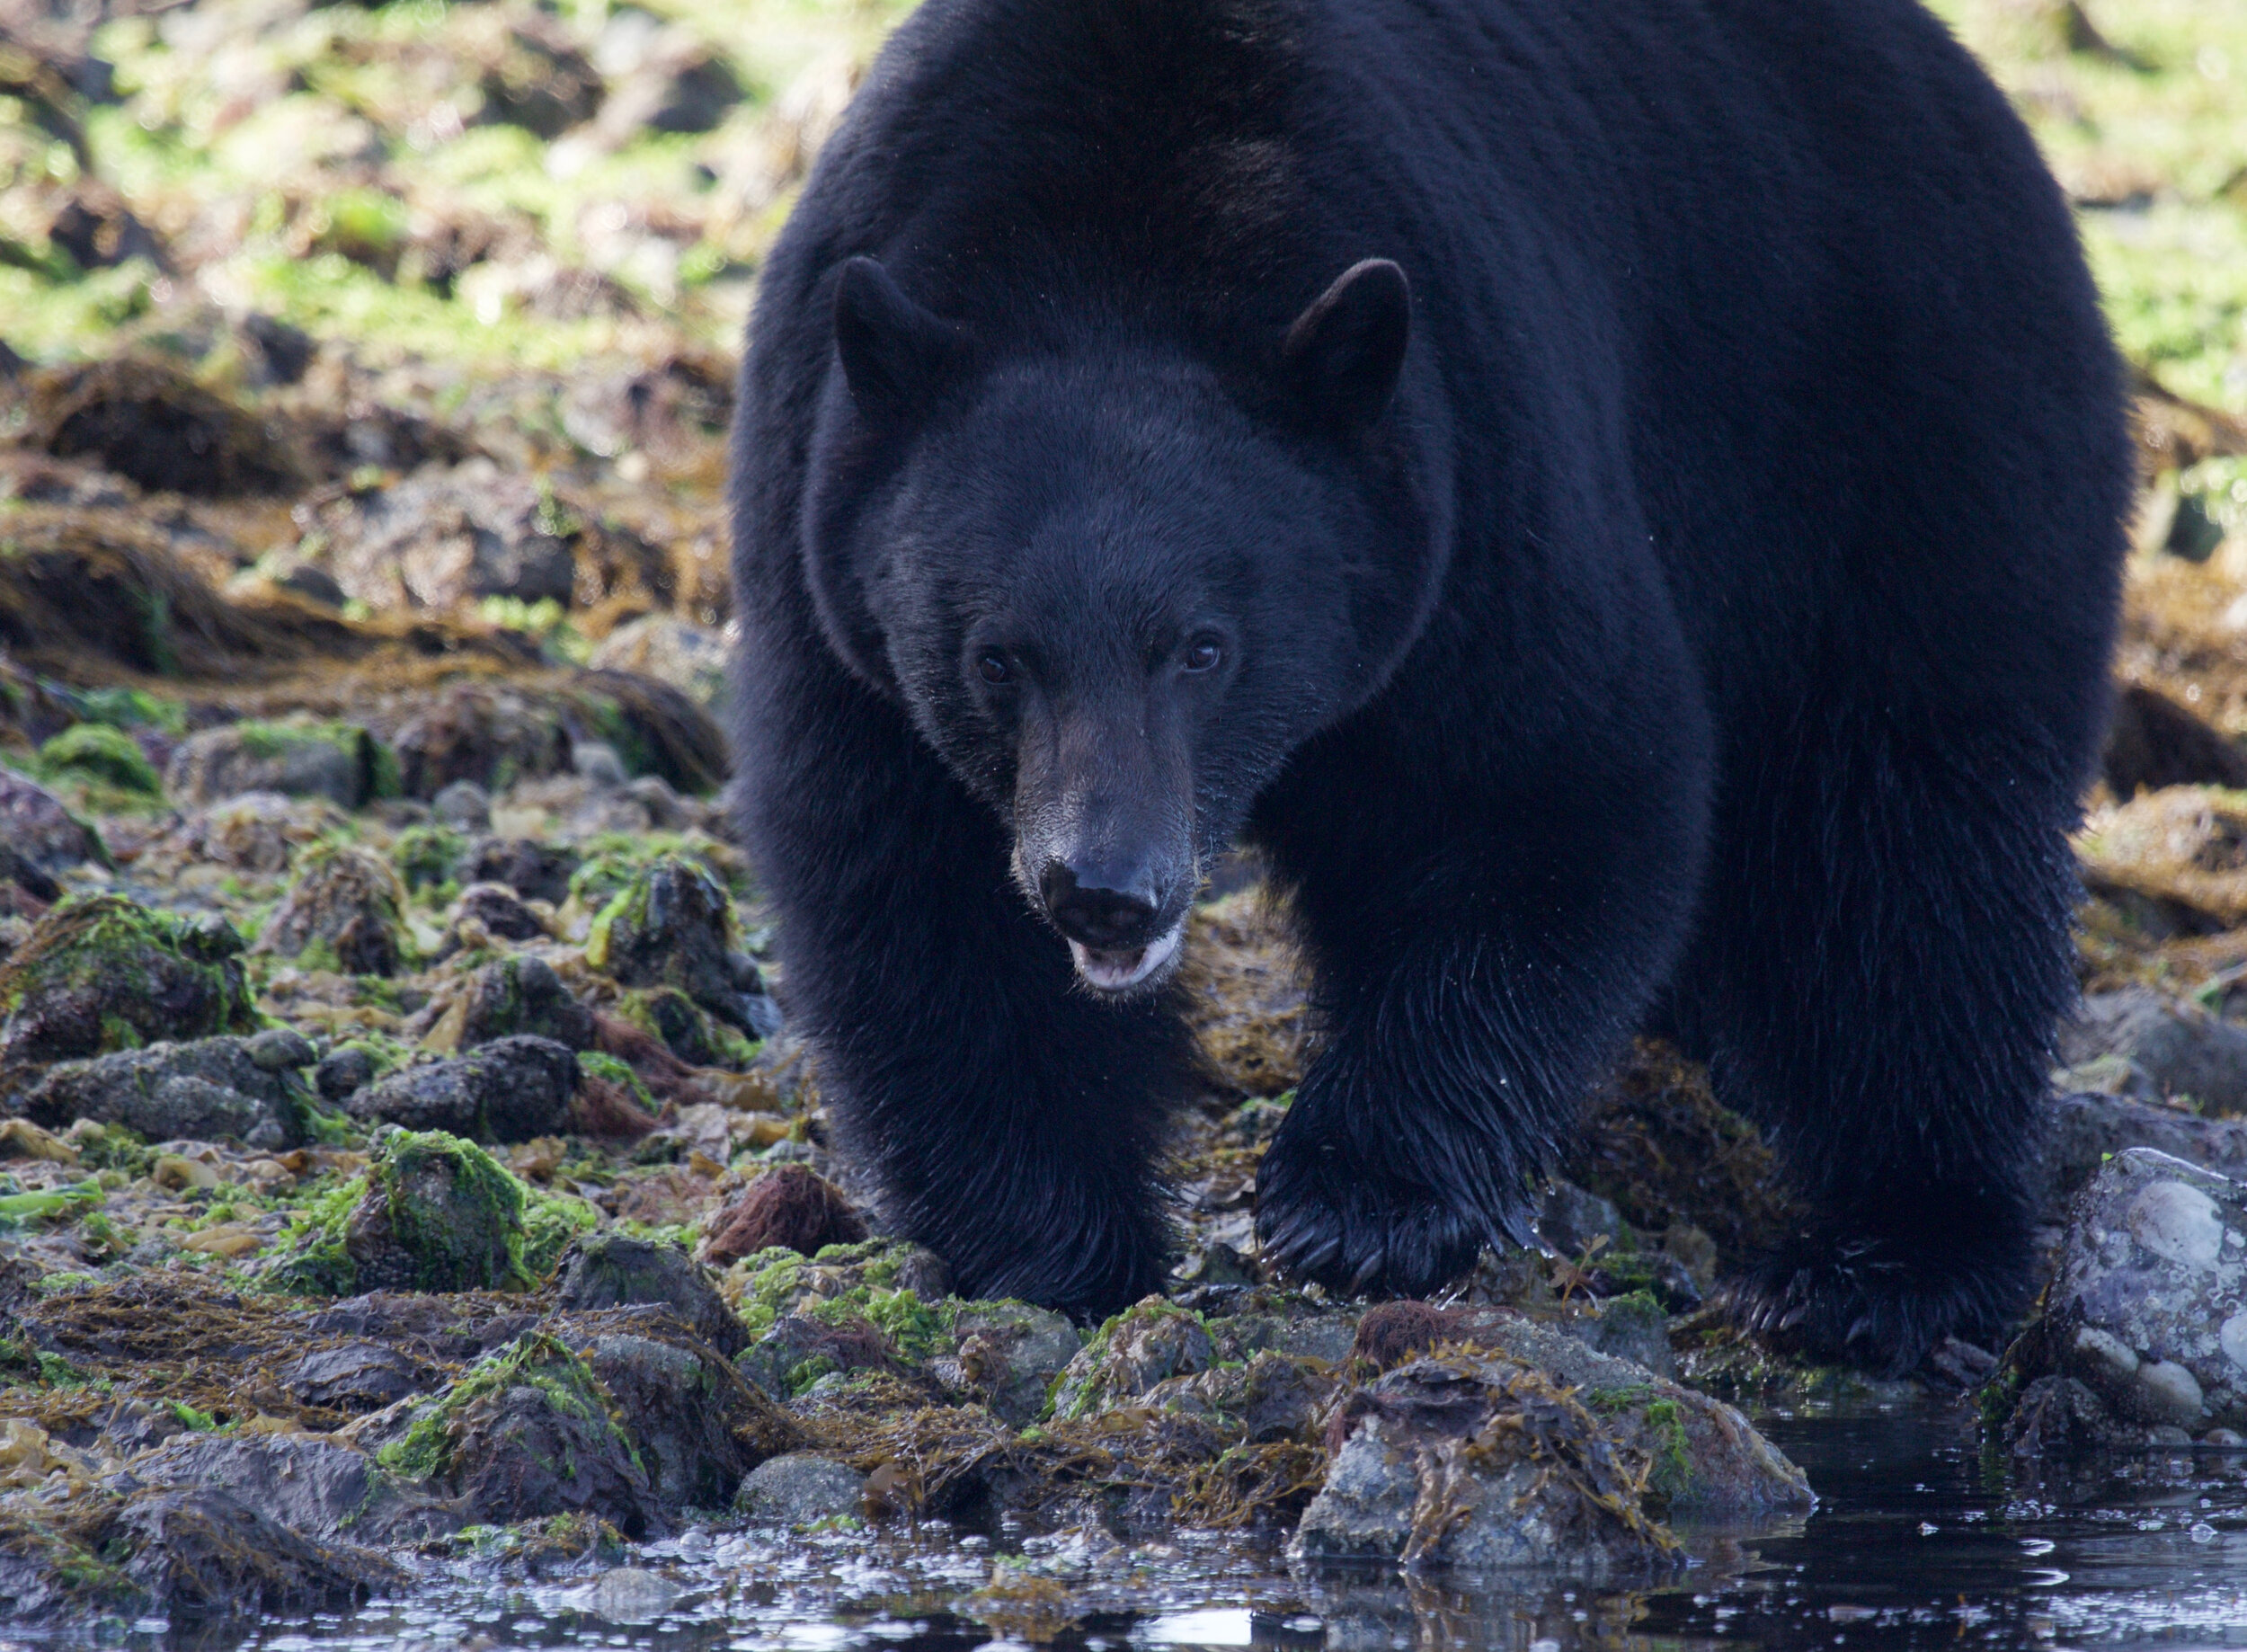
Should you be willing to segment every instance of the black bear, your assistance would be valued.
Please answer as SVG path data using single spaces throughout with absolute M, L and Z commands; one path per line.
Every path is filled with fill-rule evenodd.
M 1264 1251 L 1292 1275 L 1346 1292 L 1426 1293 L 1513 1236 L 1585 1091 L 1637 1028 L 1659 1027 L 1709 1060 L 1720 1095 L 1764 1127 L 1816 1221 L 1731 1288 L 1736 1311 L 1812 1350 L 1902 1367 L 1943 1335 L 1994 1333 L 2022 1292 L 2049 1036 L 2070 999 L 2071 830 L 2101 723 L 2131 475 L 2118 370 L 2062 198 L 2003 97 L 1933 18 L 1905 0 L 927 0 L 884 50 L 761 272 L 733 446 L 742 813 L 779 924 L 786 989 L 849 1149 L 875 1173 L 892 1224 L 947 1256 L 964 1290 L 1100 1313 L 1159 1286 L 1167 1243 L 1151 1160 L 1194 1067 L 1171 981 L 1184 919 L 1213 855 L 1246 840 L 1273 869 L 1315 973 L 1322 1042 L 1258 1178 Z

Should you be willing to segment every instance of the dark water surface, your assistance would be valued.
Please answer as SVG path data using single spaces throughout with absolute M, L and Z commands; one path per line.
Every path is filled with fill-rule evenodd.
M 1823 1501 L 1816 1514 L 1753 1530 L 1681 1529 L 1696 1562 L 1674 1581 L 1638 1587 L 1521 1581 L 1477 1589 L 1376 1575 L 1292 1576 L 1270 1541 L 1205 1537 L 1110 1547 L 1104 1538 L 941 1528 L 773 1543 L 721 1524 L 633 1550 L 629 1563 L 667 1582 L 574 1575 L 528 1585 L 483 1578 L 472 1564 L 434 1568 L 411 1600 L 379 1602 L 355 1614 L 222 1630 L 147 1620 L 93 1633 L 0 1639 L 0 1645 L 309 1648 L 622 1647 L 675 1652 L 957 1652 L 1049 1634 L 1060 1652 L 1187 1652 L 1199 1647 L 1381 1652 L 1450 1647 L 1550 1652 L 1587 1648 L 2247 1647 L 2247 1453 L 2185 1451 L 2119 1458 L 2036 1479 L 1981 1460 L 1971 1416 L 1960 1406 L 1923 1404 L 1763 1417 L 1765 1430 L 1807 1470 Z

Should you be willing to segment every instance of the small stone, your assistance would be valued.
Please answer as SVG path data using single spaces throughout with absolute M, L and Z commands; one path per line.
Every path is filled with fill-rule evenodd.
M 2201 1420 L 2204 1400 L 2201 1385 L 2188 1367 L 2172 1361 L 2152 1361 L 2140 1363 L 2131 1395 L 2133 1409 L 2148 1421 L 2187 1426 Z
M 636 1568 L 617 1568 L 608 1572 L 577 1593 L 576 1601 L 585 1609 L 611 1621 L 638 1623 L 661 1615 L 677 1603 L 683 1592 L 679 1586 L 660 1574 Z
M 573 767 L 577 775 L 598 790 L 615 790 L 622 788 L 629 779 L 624 765 L 613 748 L 599 742 L 582 741 L 575 743 L 573 752 Z
M 341 1248 L 348 1265 L 348 1277 L 331 1281 L 347 1291 L 402 1290 L 440 1292 L 501 1289 L 528 1283 L 520 1260 L 523 1224 L 523 1193 L 520 1184 L 480 1149 L 447 1134 L 400 1132 L 390 1138 L 367 1174 L 365 1190 L 349 1215 Z
M 331 1102 L 340 1102 L 373 1081 L 377 1066 L 372 1053 L 361 1044 L 345 1044 L 336 1048 L 320 1061 L 315 1073 L 315 1083 L 322 1097 Z
M 2107 1393 L 2122 1393 L 2137 1376 L 2140 1362 L 2136 1353 L 2110 1333 L 2094 1327 L 2086 1326 L 2077 1328 L 2071 1348 L 2076 1363 L 2087 1381 Z
M 157 1186 L 169 1191 L 186 1191 L 198 1188 L 214 1188 L 220 1185 L 220 1177 L 214 1168 L 201 1161 L 176 1154 L 164 1154 L 157 1157 L 151 1167 L 148 1178 Z
M 269 1072 L 292 1072 L 314 1064 L 320 1058 L 309 1041 L 294 1030 L 283 1027 L 268 1030 L 249 1039 L 244 1047 L 249 1059 L 261 1069 Z
M 472 780 L 455 780 L 440 789 L 431 803 L 431 813 L 436 821 L 466 832 L 489 831 L 491 799 L 484 788 Z
M 13 769 L 0 768 L 0 842 L 34 868 L 51 876 L 89 862 L 105 860 L 102 846 L 93 829 L 80 821 L 51 793 Z
M 399 1349 L 371 1343 L 355 1343 L 306 1354 L 283 1373 L 282 1384 L 300 1403 L 362 1415 L 377 1411 L 404 1399 L 432 1390 L 445 1381 L 442 1370 Z
M 511 887 L 523 899 L 542 901 L 557 907 L 568 898 L 570 879 L 581 862 L 575 852 L 564 847 L 538 844 L 527 839 L 484 839 L 472 846 L 463 865 L 462 876 L 471 883 L 500 883 Z
M 744 1479 L 734 1501 L 735 1511 L 760 1523 L 799 1529 L 826 1519 L 859 1516 L 863 1510 L 866 1479 L 839 1462 L 813 1453 L 798 1452 L 777 1457 L 762 1464 Z
M 1070 1363 L 1055 1387 L 1051 1410 L 1057 1420 L 1075 1420 L 1137 1400 L 1165 1378 L 1206 1371 L 1217 1357 L 1210 1337 L 1198 1318 L 1159 1297 L 1150 1296 L 1105 1323 Z
M 2231 1450 L 2247 1447 L 2247 1435 L 2227 1426 L 2209 1430 L 2200 1437 L 2200 1443 L 2210 1447 Z

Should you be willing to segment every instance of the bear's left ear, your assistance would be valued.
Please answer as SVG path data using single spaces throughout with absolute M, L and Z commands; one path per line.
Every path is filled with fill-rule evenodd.
M 1385 411 L 1395 392 L 1410 334 L 1410 289 L 1401 267 L 1388 259 L 1368 259 L 1346 270 L 1291 326 L 1282 348 L 1282 365 L 1298 392 L 1322 417 L 1347 428 L 1369 423 Z
M 964 351 L 961 332 L 910 298 L 878 261 L 860 255 L 843 264 L 837 287 L 833 318 L 836 346 L 853 399 L 863 413 L 892 417 L 907 416 L 919 410 L 955 368 Z

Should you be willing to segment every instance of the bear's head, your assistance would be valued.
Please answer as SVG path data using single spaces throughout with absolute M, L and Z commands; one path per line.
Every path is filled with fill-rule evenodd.
M 1041 329 L 1034 342 L 943 319 L 909 298 L 880 263 L 861 257 L 836 276 L 834 365 L 811 449 L 804 548 L 812 591 L 830 644 L 862 678 L 898 703 L 959 778 L 1012 825 L 1014 875 L 1032 906 L 1067 940 L 1081 980 L 1106 995 L 1141 993 L 1168 976 L 1205 865 L 1235 837 L 1255 800 L 1303 742 L 1365 703 L 1413 644 L 1432 607 L 1444 562 L 1424 457 L 1399 389 L 1409 344 L 1410 291 L 1398 265 L 1372 260 L 1350 269 L 1243 369 L 1119 324 Z

